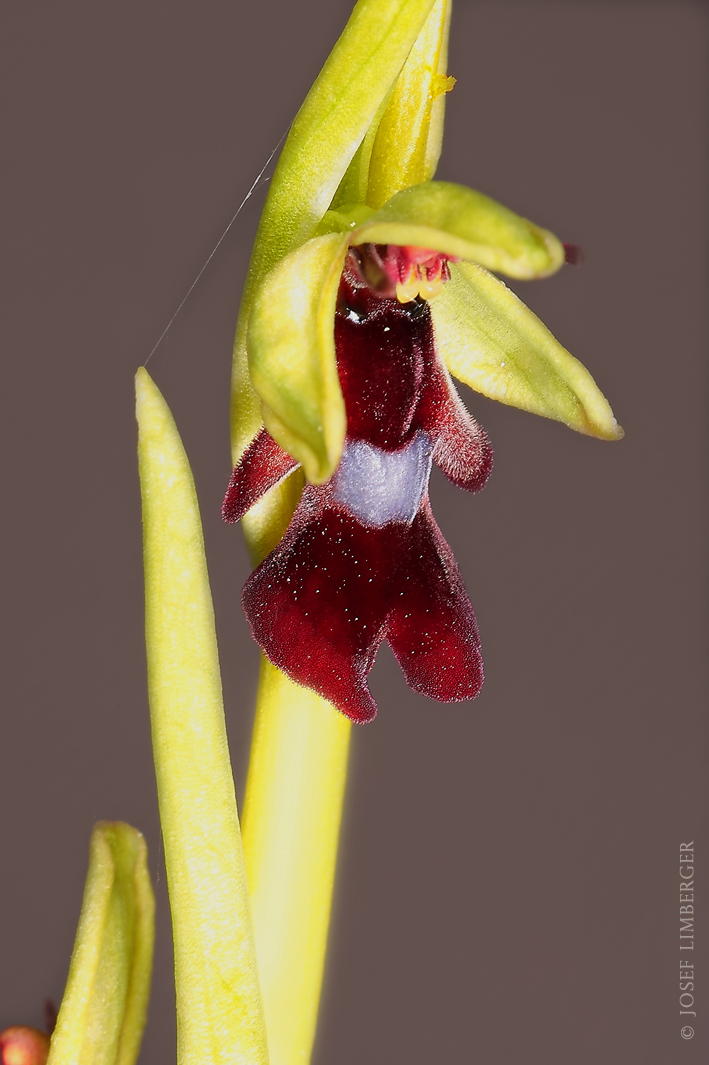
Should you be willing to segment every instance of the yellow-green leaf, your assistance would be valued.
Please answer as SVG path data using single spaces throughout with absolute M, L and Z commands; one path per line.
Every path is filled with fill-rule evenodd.
M 251 378 L 263 402 L 264 423 L 277 442 L 303 465 L 307 478 L 320 484 L 331 476 L 339 462 L 346 429 L 345 411 L 337 371 L 334 344 L 334 319 L 337 294 L 348 238 L 335 233 L 311 239 L 285 258 L 266 277 L 257 290 L 250 319 L 247 343 Z
M 477 263 L 487 269 L 520 279 L 546 276 L 555 272 L 564 262 L 564 247 L 553 234 L 535 225 L 481 193 L 453 183 L 430 181 L 401 191 L 352 233 L 351 244 L 369 243 L 407 245 L 426 248 Z
M 226 734 L 214 619 L 197 497 L 187 457 L 168 407 L 146 370 L 138 371 L 136 382 L 140 477 L 143 510 L 148 678 L 153 746 L 173 929 L 178 1029 L 178 1064 L 186 1065 L 267 1065 L 268 1052 L 241 838 Z
M 538 318 L 498 279 L 471 262 L 451 265 L 451 279 L 431 305 L 437 350 L 452 374 L 475 390 L 495 400 L 560 421 L 579 432 L 609 440 L 619 439 L 623 435 L 606 400 L 586 368 L 560 344 Z
M 123 822 L 98 822 L 91 835 L 89 866 L 79 922 L 67 983 L 51 1044 L 48 1065 L 133 1065 L 138 1054 L 147 1012 L 152 965 L 154 933 L 154 899 L 147 866 L 147 853 L 143 835 Z

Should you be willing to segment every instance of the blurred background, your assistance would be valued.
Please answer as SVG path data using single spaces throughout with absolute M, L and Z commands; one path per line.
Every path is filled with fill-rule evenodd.
M 627 432 L 620 444 L 601 443 L 461 390 L 496 448 L 496 470 L 485 493 L 470 497 L 433 475 L 433 510 L 460 563 L 480 624 L 488 679 L 474 705 L 436 705 L 408 691 L 388 649 L 382 649 L 370 681 L 381 716 L 355 734 L 326 987 L 313 1065 L 445 1061 L 595 1065 L 707 1061 L 709 954 L 706 930 L 696 940 L 698 1014 L 693 1041 L 680 1037 L 678 855 L 680 841 L 696 841 L 698 914 L 708 913 L 706 666 L 707 603 L 707 5 L 682 0 L 456 0 L 449 66 L 458 83 L 449 99 L 446 141 L 438 177 L 472 185 L 585 249 L 584 265 L 516 289 L 566 346 L 590 368 Z M 128 820 L 146 833 L 158 898 L 159 922 L 153 998 L 141 1061 L 168 1065 L 176 1060 L 170 931 L 149 738 L 142 627 L 141 539 L 132 391 L 134 371 L 148 355 L 305 95 L 350 12 L 350 0 L 121 0 L 40 0 L 6 9 L 1 44 L 3 177 L 2 302 L 2 703 L 0 709 L 0 1023 L 42 1024 L 43 999 L 60 1001 L 79 911 L 91 825 L 99 818 Z M 239 530 L 221 525 L 218 508 L 230 473 L 227 414 L 231 345 L 239 295 L 263 195 L 263 184 L 243 210 L 148 366 L 174 412 L 192 463 L 203 513 L 238 794 L 242 795 L 259 658 L 240 609 L 239 592 L 249 570 Z

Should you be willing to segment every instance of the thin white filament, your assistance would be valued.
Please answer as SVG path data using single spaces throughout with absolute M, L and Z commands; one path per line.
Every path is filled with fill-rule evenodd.
M 146 366 L 166 335 L 196 286 L 245 205 L 256 189 L 265 172 L 285 138 L 288 130 L 286 130 L 274 148 L 231 219 L 200 270 L 148 356 L 143 365 Z

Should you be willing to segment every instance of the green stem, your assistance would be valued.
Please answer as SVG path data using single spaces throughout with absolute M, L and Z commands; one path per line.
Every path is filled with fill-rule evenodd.
M 251 757 L 244 805 L 243 836 L 272 1065 L 303 1065 L 309 1061 L 314 1038 L 322 980 L 348 758 L 351 723 L 315 693 L 295 684 L 263 659 Z

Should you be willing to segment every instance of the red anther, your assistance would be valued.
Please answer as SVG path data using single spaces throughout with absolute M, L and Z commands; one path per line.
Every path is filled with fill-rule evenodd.
M 572 265 L 580 265 L 584 260 L 584 254 L 582 249 L 580 246 L 570 243 L 564 243 L 565 259 L 566 263 Z
M 35 1028 L 24 1026 L 14 1026 L 4 1030 L 0 1035 L 0 1065 L 45 1065 L 49 1052 L 50 1040 L 48 1035 Z
M 457 261 L 452 257 L 427 249 L 411 246 L 388 245 L 385 249 L 385 254 L 380 256 L 381 265 L 385 273 L 393 283 L 410 281 L 415 277 L 428 280 L 433 280 L 442 277 L 446 280 L 450 277 L 447 265 L 449 260 Z
M 354 269 L 367 284 L 373 294 L 385 298 L 394 298 L 397 294 L 397 286 L 416 286 L 416 280 L 426 283 L 447 282 L 450 278 L 449 262 L 457 262 L 458 258 L 427 249 L 411 246 L 365 244 L 351 250 L 349 258 L 350 267 Z

